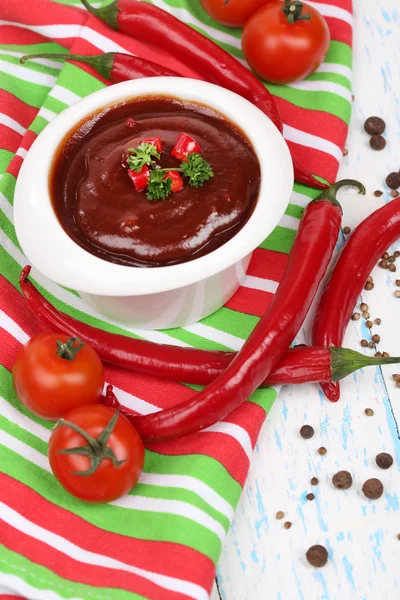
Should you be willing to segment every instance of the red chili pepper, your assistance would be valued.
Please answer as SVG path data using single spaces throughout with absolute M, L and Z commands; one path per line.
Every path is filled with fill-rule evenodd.
M 162 149 L 162 142 L 160 136 L 156 136 L 154 137 L 145 138 L 141 139 L 139 143 L 147 143 L 151 145 L 154 145 L 157 151 L 157 152 L 161 153 Z
M 142 191 L 147 188 L 150 175 L 150 170 L 147 165 L 143 165 L 139 173 L 132 169 L 128 170 L 128 175 L 132 180 L 135 188 L 138 192 Z
M 80 338 L 84 342 L 96 350 L 102 360 L 122 368 L 178 381 L 203 385 L 208 384 L 224 371 L 236 356 L 236 352 L 226 352 L 199 350 L 168 345 L 161 345 L 100 330 L 77 320 L 57 310 L 43 297 L 28 278 L 31 268 L 27 265 L 21 272 L 20 280 L 21 290 L 33 314 L 37 316 L 46 328 Z M 262 386 L 319 382 L 326 379 L 341 379 L 356 369 L 373 364 L 386 364 L 397 360 L 384 357 L 385 363 L 377 362 L 383 359 L 366 357 L 353 351 L 340 348 L 295 347 L 288 350 L 273 372 L 263 381 Z
M 171 191 L 174 193 L 176 193 L 181 192 L 184 186 L 184 182 L 181 176 L 177 171 L 170 170 L 165 173 L 164 179 L 170 178 L 172 182 L 172 186 Z
M 133 118 L 129 117 L 126 121 L 126 125 L 129 127 L 134 128 L 136 126 L 136 122 Z
M 237 93 L 254 104 L 269 117 L 282 134 L 283 128 L 282 121 L 274 99 L 262 82 L 246 67 L 215 43 L 161 8 L 149 3 L 136 0 L 117 0 L 105 7 L 96 9 L 86 0 L 81 0 L 86 9 L 107 23 L 112 27 L 143 42 L 156 46 L 185 63 L 195 71 L 204 79 Z M 293 160 L 296 181 L 316 188 L 323 189 L 329 186 L 318 180 L 304 168 Z
M 352 183 L 362 191 L 365 189 L 357 182 L 346 181 L 337 183 L 308 204 L 304 212 L 288 261 L 283 278 L 268 309 L 251 334 L 236 357 L 223 373 L 190 401 L 155 414 L 135 418 L 135 427 L 144 440 L 158 441 L 171 439 L 201 430 L 220 420 L 250 397 L 263 381 L 277 366 L 301 326 L 314 298 L 319 285 L 326 271 L 336 243 L 341 223 L 341 208 L 336 198 L 336 192 L 342 185 Z
M 180 77 L 180 75 L 174 71 L 151 61 L 127 54 L 116 52 L 109 52 L 99 55 L 62 54 L 54 53 L 44 53 L 21 56 L 20 62 L 24 63 L 28 60 L 36 58 L 45 58 L 76 61 L 89 65 L 97 71 L 102 77 L 115 83 L 147 77 L 169 76 L 176 77 Z
M 171 152 L 172 156 L 173 156 L 182 161 L 187 161 L 187 156 L 192 153 L 201 153 L 201 148 L 197 141 L 187 134 L 182 132 L 179 137 Z
M 400 198 L 396 198 L 373 213 L 366 219 L 352 232 L 343 248 L 323 291 L 322 295 L 317 306 L 312 335 L 313 343 L 323 346 L 341 346 L 348 323 L 357 300 L 363 290 L 368 276 L 379 259 L 389 246 L 400 238 Z M 326 396 L 332 401 L 336 401 L 340 396 L 340 387 L 338 383 L 328 382 L 321 385 Z
M 312 383 L 326 379 L 340 380 L 358 369 L 374 366 L 400 363 L 400 357 L 369 357 L 349 349 L 332 347 L 328 348 L 312 347 L 295 347 L 288 350 L 272 373 L 263 381 L 261 387 L 269 387 L 277 385 Z M 118 410 L 136 427 L 138 416 L 136 412 L 120 404 L 113 392 L 113 386 L 108 385 L 106 396 L 101 396 L 101 403 Z M 189 400 L 175 407 L 181 412 L 190 409 L 193 400 Z M 154 419 L 151 415 L 140 417 L 142 425 L 148 420 Z

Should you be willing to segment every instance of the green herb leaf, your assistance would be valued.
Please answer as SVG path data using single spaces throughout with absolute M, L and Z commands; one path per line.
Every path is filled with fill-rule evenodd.
M 160 158 L 160 153 L 157 151 L 155 146 L 146 142 L 141 142 L 136 149 L 131 146 L 128 150 L 130 154 L 127 159 L 128 167 L 134 171 L 139 173 L 145 164 L 153 164 L 152 156 L 158 159 Z
M 155 169 L 151 171 L 150 177 L 148 182 L 147 193 L 146 195 L 148 200 L 154 201 L 155 200 L 164 200 L 170 195 L 172 187 L 172 181 L 170 178 L 164 179 L 165 175 L 164 170 L 159 169 Z
M 196 187 L 202 186 L 207 181 L 213 177 L 214 175 L 213 171 L 209 163 L 198 153 L 193 153 L 188 155 L 187 160 L 181 163 L 180 167 L 183 175 L 189 178 L 189 185 Z

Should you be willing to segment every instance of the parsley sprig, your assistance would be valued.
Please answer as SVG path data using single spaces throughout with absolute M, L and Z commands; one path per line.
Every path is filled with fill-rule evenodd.
M 132 147 L 128 148 L 129 154 L 127 159 L 128 167 L 136 172 L 140 172 L 144 165 L 148 164 L 154 166 L 154 162 L 152 156 L 160 160 L 160 153 L 156 149 L 155 144 L 150 144 L 146 142 L 141 142 L 136 149 Z
M 172 181 L 170 177 L 165 178 L 165 173 L 169 171 L 181 172 L 183 176 L 188 178 L 188 185 L 194 187 L 201 187 L 215 175 L 209 163 L 202 157 L 200 153 L 192 153 L 188 155 L 186 161 L 182 161 L 179 168 L 158 168 L 153 158 L 160 159 L 160 154 L 154 145 L 144 142 L 136 148 L 130 147 L 127 161 L 128 167 L 138 173 L 140 172 L 144 165 L 148 165 L 150 169 L 150 175 L 146 194 L 149 201 L 164 200 L 171 194 L 172 188 Z

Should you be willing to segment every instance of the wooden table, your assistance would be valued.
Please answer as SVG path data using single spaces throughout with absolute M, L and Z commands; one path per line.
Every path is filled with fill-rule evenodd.
M 255 451 L 249 476 L 221 557 L 213 599 L 232 600 L 346 600 L 398 600 L 400 596 L 400 497 L 400 446 L 398 421 L 400 417 L 400 389 L 396 389 L 392 374 L 400 371 L 400 364 L 383 368 L 371 368 L 347 378 L 342 384 L 342 399 L 336 405 L 326 401 L 315 385 L 289 386 L 283 388 L 265 424 Z M 344 190 L 340 196 L 344 211 L 343 224 L 354 228 L 364 217 L 391 199 L 384 181 L 389 172 L 400 169 L 400 16 L 398 0 L 354 0 L 354 107 L 347 146 L 348 153 L 340 169 L 339 178 L 351 177 L 362 181 L 367 188 L 366 198 Z M 377 268 L 372 273 L 375 284 L 374 290 L 363 294 L 362 301 L 367 303 L 372 318 L 380 317 L 383 323 L 371 331 L 381 335 L 379 349 L 400 356 L 400 300 L 394 297 L 396 274 Z M 362 124 L 370 115 L 381 115 L 387 123 L 387 148 L 381 152 L 371 150 Z M 361 338 L 372 339 L 362 319 L 349 325 L 344 346 L 363 351 L 360 345 Z M 306 562 L 305 553 L 310 546 L 319 543 L 329 549 L 329 562 L 323 569 L 315 569 Z M 385 484 L 385 494 L 379 501 L 368 501 L 361 491 L 363 481 L 376 476 Z M 331 483 L 332 474 L 343 469 L 352 472 L 354 483 L 349 491 L 338 491 Z M 392 454 L 396 463 L 386 472 L 375 465 L 375 456 L 383 450 Z M 315 437 L 306 441 L 299 436 L 299 429 L 305 423 L 315 428 Z M 298 341 L 309 341 L 309 329 L 306 325 Z M 327 456 L 320 456 L 316 450 L 321 446 L 327 447 Z M 286 513 L 283 520 L 275 519 L 277 510 Z M 315 475 L 320 484 L 314 488 L 309 482 Z M 374 416 L 365 416 L 366 407 L 373 408 Z M 312 491 L 316 500 L 308 502 L 306 494 Z M 379 199 L 372 194 L 379 189 L 385 192 Z M 293 523 L 287 531 L 283 524 L 286 520 Z M 400 280 L 400 258 L 396 277 Z

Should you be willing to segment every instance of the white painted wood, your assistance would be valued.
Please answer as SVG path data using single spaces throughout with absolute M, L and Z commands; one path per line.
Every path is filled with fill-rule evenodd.
M 400 365 L 361 372 L 342 383 L 342 400 L 334 405 L 321 397 L 316 386 L 287 387 L 282 390 L 264 426 L 253 460 L 250 474 L 218 566 L 218 585 L 222 600 L 331 600 L 353 598 L 360 600 L 398 600 L 400 596 L 400 541 L 396 538 L 400 530 L 400 447 L 398 423 L 400 419 L 400 389 L 396 389 L 391 374 L 400 371 Z M 398 0 L 354 0 L 354 107 L 348 143 L 349 153 L 340 169 L 340 178 L 349 177 L 359 179 L 367 186 L 368 197 L 341 194 L 344 209 L 344 224 L 354 228 L 364 217 L 390 199 L 384 181 L 389 171 L 400 169 L 400 20 Z M 372 331 L 381 335 L 380 349 L 400 354 L 400 300 L 394 297 L 396 275 L 376 268 L 373 274 L 376 289 L 363 295 L 373 318 L 380 317 L 383 323 Z M 381 115 L 387 123 L 387 148 L 381 152 L 371 151 L 362 124 L 370 115 Z M 329 549 L 330 559 L 325 569 L 314 569 L 304 560 L 307 547 L 320 542 Z M 377 502 L 368 501 L 360 491 L 364 481 L 371 477 L 379 477 L 385 485 L 385 495 Z M 345 341 L 346 346 L 359 350 L 361 337 L 371 338 L 363 320 L 349 325 Z M 333 489 L 331 476 L 343 468 L 353 473 L 354 486 L 344 493 Z M 395 457 L 395 465 L 388 471 L 379 470 L 375 463 L 375 455 L 385 450 Z M 300 437 L 299 429 L 305 422 L 315 427 L 315 436 L 307 442 Z M 329 450 L 325 457 L 318 456 L 317 449 L 323 445 Z M 285 512 L 285 519 L 279 522 L 274 516 L 279 509 Z M 313 488 L 309 482 L 314 475 L 321 483 Z M 386 194 L 379 199 L 372 195 L 377 188 Z M 366 407 L 374 409 L 373 418 L 363 414 Z M 305 495 L 313 490 L 315 501 L 307 501 Z M 286 519 L 294 524 L 286 531 L 283 524 Z M 306 324 L 304 338 L 309 330 Z

